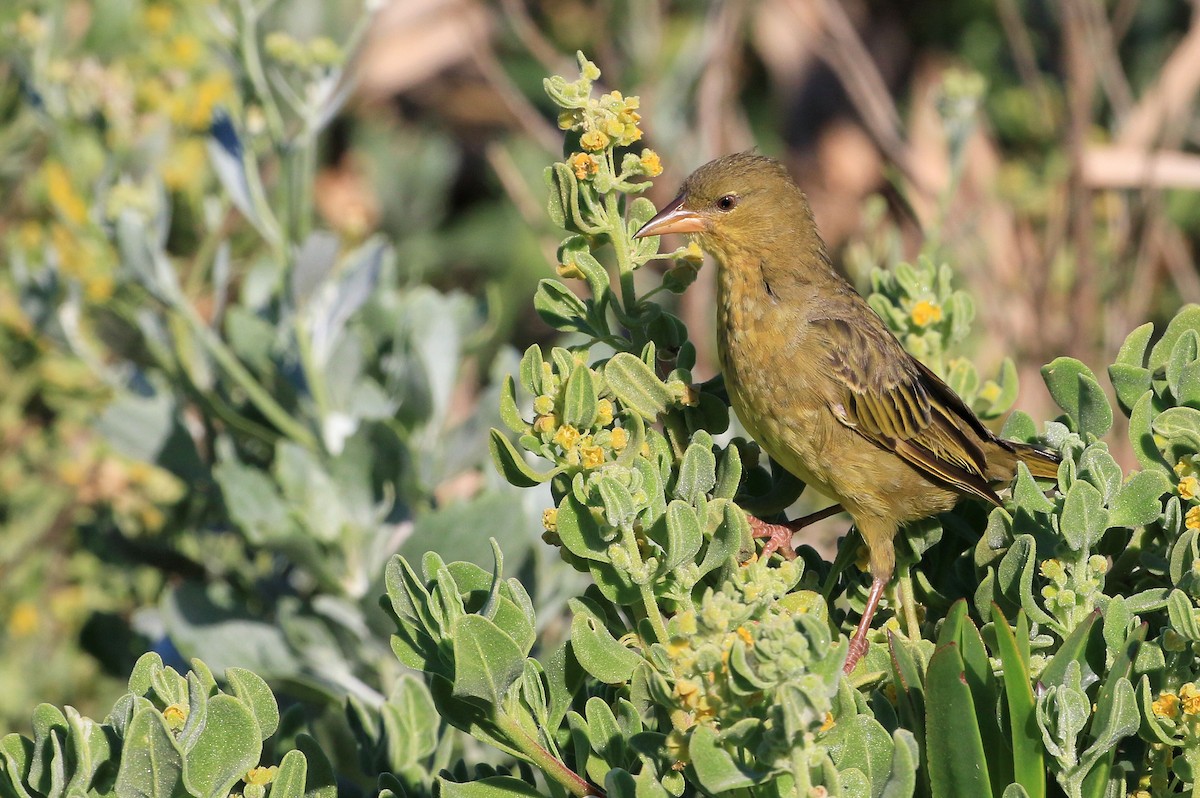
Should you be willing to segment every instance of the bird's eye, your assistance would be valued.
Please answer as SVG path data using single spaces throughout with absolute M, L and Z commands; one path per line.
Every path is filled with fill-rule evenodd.
M 720 197 L 716 202 L 716 207 L 720 210 L 726 212 L 730 211 L 738 204 L 738 196 L 731 194 Z

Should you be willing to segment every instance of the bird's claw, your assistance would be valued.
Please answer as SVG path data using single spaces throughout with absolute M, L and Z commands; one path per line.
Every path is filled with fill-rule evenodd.
M 768 559 L 773 553 L 778 552 L 787 560 L 794 560 L 797 555 L 792 539 L 795 531 L 788 525 L 769 523 L 754 516 L 749 516 L 752 537 L 767 540 L 760 555 L 762 559 Z

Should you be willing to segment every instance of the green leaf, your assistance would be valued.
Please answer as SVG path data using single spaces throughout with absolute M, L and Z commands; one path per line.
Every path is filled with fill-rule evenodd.
M 1093 373 L 1081 362 L 1072 358 L 1060 357 L 1042 368 L 1042 374 L 1048 389 L 1055 401 L 1068 415 L 1072 422 L 1073 429 L 1081 434 L 1089 433 L 1098 438 L 1103 436 L 1112 425 L 1112 409 Z
M 1162 514 L 1162 497 L 1171 491 L 1171 485 L 1161 471 L 1152 470 L 1137 473 L 1123 484 L 1112 501 L 1109 522 L 1111 526 L 1132 528 L 1149 524 L 1157 520 Z
M 653 421 L 664 412 L 672 399 L 672 395 L 666 386 L 640 358 L 630 353 L 616 353 L 604 367 L 604 376 L 606 383 L 623 406 L 647 421 Z
M 1189 304 L 1182 307 L 1169 324 L 1163 336 L 1152 348 L 1147 365 L 1151 371 L 1156 371 L 1166 365 L 1179 339 L 1190 331 L 1200 331 L 1200 305 Z M 1134 333 L 1140 333 L 1140 329 Z
M 280 762 L 278 771 L 272 783 L 270 792 L 271 798 L 303 798 L 307 771 L 307 760 L 299 750 L 291 750 L 286 753 Z
M 499 410 L 502 421 L 512 432 L 520 434 L 527 432 L 529 426 L 521 416 L 515 400 L 515 383 L 512 375 L 507 375 L 502 383 L 500 391 L 500 406 Z
M 673 493 L 675 497 L 694 505 L 700 497 L 712 491 L 716 483 L 716 460 L 712 448 L 711 438 L 705 433 L 698 433 L 695 440 L 686 448 L 679 470 L 679 474 Z
M 667 533 L 666 558 L 663 567 L 669 571 L 673 570 L 684 564 L 693 562 L 704 541 L 703 530 L 699 517 L 691 505 L 677 499 L 669 503 L 665 516 Z
M 1060 531 L 1068 546 L 1076 552 L 1092 548 L 1099 540 L 1109 525 L 1109 513 L 1103 506 L 1103 498 L 1099 490 L 1088 481 L 1075 481 L 1067 492 L 1060 522 Z
M 571 626 L 571 645 L 573 653 L 585 670 L 597 679 L 608 684 L 618 685 L 627 682 L 631 677 L 634 669 L 642 659 L 637 653 L 624 646 L 612 636 L 602 620 L 575 598 L 568 602 L 574 614 Z
M 1135 403 L 1130 415 L 1129 429 L 1128 434 L 1134 453 L 1142 467 L 1147 470 L 1159 470 L 1167 477 L 1173 476 L 1174 473 L 1156 444 L 1153 433 L 1152 424 L 1156 411 L 1153 391 L 1146 391 Z
M 1116 363 L 1129 366 L 1144 367 L 1146 352 L 1153 333 L 1153 324 L 1148 322 L 1136 328 L 1127 336 L 1118 353 Z
M 562 468 L 556 468 L 546 472 L 540 472 L 531 467 L 503 433 L 492 427 L 489 438 L 489 449 L 492 459 L 501 475 L 513 485 L 517 487 L 532 487 L 547 481 L 560 472 Z
M 1195 609 L 1190 598 L 1182 590 L 1176 589 L 1169 594 L 1167 602 L 1167 609 L 1171 629 L 1190 642 L 1200 642 L 1200 623 L 1197 622 Z
M 708 793 L 719 793 L 731 790 L 747 788 L 761 782 L 767 777 L 768 773 L 756 771 L 735 761 L 731 755 L 719 742 L 717 732 L 706 725 L 695 726 L 689 742 L 689 752 L 699 786 Z
M 522 385 L 529 393 L 535 397 L 543 393 L 543 382 L 544 378 L 542 353 L 539 345 L 533 343 L 524 353 L 521 359 L 519 370 Z
M 920 760 L 918 743 L 910 730 L 899 728 L 892 733 L 893 749 L 891 769 L 880 793 L 880 798 L 908 798 L 915 794 L 918 764 Z
M 543 279 L 539 283 L 533 299 L 534 307 L 539 316 L 550 326 L 560 331 L 579 332 L 593 336 L 597 333 L 588 321 L 589 313 L 587 305 L 566 286 L 557 280 Z
M 1123 411 L 1128 415 L 1137 400 L 1143 393 L 1152 388 L 1152 376 L 1150 370 L 1139 366 L 1134 366 L 1117 363 L 1109 367 L 1108 374 L 1119 404 Z
M 1153 431 L 1167 440 L 1173 450 L 1185 450 L 1189 452 L 1200 452 L 1200 410 L 1189 407 L 1171 407 L 1154 417 L 1151 427 Z
M 278 727 L 280 717 L 276 700 L 266 682 L 256 674 L 244 668 L 233 667 L 226 670 L 225 675 L 234 695 L 250 710 L 256 721 L 260 731 L 260 740 L 265 740 L 273 734 Z
M 443 776 L 437 776 L 441 798 L 541 798 L 542 793 L 524 781 L 511 776 L 491 776 L 473 782 L 459 783 L 451 781 Z
M 305 798 L 337 798 L 338 794 L 336 776 L 332 765 L 321 746 L 311 735 L 301 733 L 296 736 L 296 749 L 305 756 L 308 766 L 305 785 Z
M 181 786 L 184 760 L 161 714 L 148 704 L 136 710 L 126 732 L 119 769 L 113 789 L 115 794 L 124 798 L 173 798 Z
M 595 383 L 590 369 L 585 365 L 577 365 L 571 373 L 562 395 L 562 416 L 565 423 L 570 424 L 581 430 L 590 429 L 595 422 L 597 413 L 597 400 Z
M 452 633 L 455 668 L 453 691 L 454 697 L 469 697 L 481 699 L 493 705 L 499 704 L 511 685 L 520 678 L 524 667 L 524 654 L 514 640 L 494 623 L 483 616 L 468 614 L 459 618 L 455 624 Z
M 1045 798 L 1046 774 L 1041 736 L 1036 721 L 1035 701 L 1032 689 L 1026 637 L 1024 651 L 999 607 L 993 604 L 993 618 L 997 644 L 997 652 L 1002 664 L 1004 688 L 1013 758 L 1014 778 L 1024 789 L 1029 798 Z
M 259 725 L 254 715 L 246 705 L 233 696 L 221 694 L 211 698 L 208 702 L 207 721 L 193 746 L 187 751 L 184 768 L 184 782 L 191 794 L 206 798 L 225 798 L 233 786 L 249 768 L 258 763 L 262 750 L 262 738 L 259 734 Z
M 1099 632 L 1096 622 L 1100 616 L 1100 610 L 1095 610 L 1087 615 L 1067 636 L 1058 650 L 1046 665 L 1040 676 L 1041 683 L 1048 686 L 1062 685 L 1066 683 L 1068 670 L 1072 663 L 1078 664 L 1083 686 L 1086 688 L 1097 680 L 1097 674 L 1103 671 L 1105 652 L 1102 635 L 1096 634 L 1093 640 L 1093 631 Z
M 926 748 L 928 753 L 930 782 L 934 798 L 954 798 L 958 796 L 975 796 L 989 798 L 993 795 L 990 784 L 989 770 L 971 692 L 965 680 L 964 665 L 957 646 L 951 643 L 936 650 L 931 658 L 926 675 Z

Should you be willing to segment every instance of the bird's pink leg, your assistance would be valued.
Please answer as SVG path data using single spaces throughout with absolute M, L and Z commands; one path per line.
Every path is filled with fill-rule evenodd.
M 843 669 L 845 674 L 850 674 L 859 660 L 866 652 L 868 648 L 868 643 L 866 636 L 870 628 L 872 619 L 888 581 L 877 577 L 873 581 L 862 617 L 850 644 L 847 659 Z
M 786 559 L 790 560 L 796 558 L 796 551 L 792 541 L 793 535 L 805 527 L 843 511 L 840 505 L 836 504 L 824 509 L 783 524 L 768 523 L 754 516 L 748 516 L 753 538 L 765 538 L 767 541 L 760 556 L 765 559 L 777 551 Z

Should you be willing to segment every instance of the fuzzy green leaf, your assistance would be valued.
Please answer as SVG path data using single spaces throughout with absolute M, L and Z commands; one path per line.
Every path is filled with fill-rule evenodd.
M 440 775 L 437 779 L 441 798 L 541 798 L 542 793 L 524 781 L 510 776 L 491 776 L 473 782 L 459 783 L 451 781 Z
M 577 600 L 569 602 L 574 613 L 571 626 L 571 642 L 572 650 L 579 662 L 587 672 L 602 682 L 616 685 L 626 683 L 631 677 L 634 669 L 642 659 L 637 653 L 624 646 L 614 638 L 602 621 Z
M 489 449 L 492 459 L 500 473 L 512 484 L 517 487 L 532 487 L 553 478 L 561 469 L 556 468 L 546 472 L 539 472 L 527 463 L 522 455 L 501 431 L 494 428 L 490 430 Z
M 1103 505 L 1103 498 L 1099 490 L 1087 481 L 1076 481 L 1067 492 L 1060 522 L 1060 531 L 1068 546 L 1075 551 L 1082 551 L 1095 545 L 1109 525 L 1109 514 Z
M 146 704 L 134 713 L 125 736 L 120 764 L 114 787 L 115 795 L 132 798 L 173 798 L 181 786 L 184 763 L 182 752 L 178 748 L 161 714 Z
M 1160 470 L 1140 471 L 1123 484 L 1112 501 L 1109 522 L 1111 526 L 1132 528 L 1149 524 L 1157 520 L 1162 514 L 1162 496 L 1170 491 L 1171 485 Z
M 1093 373 L 1080 361 L 1066 357 L 1060 357 L 1042 368 L 1042 374 L 1048 389 L 1057 404 L 1066 412 L 1072 423 L 1072 428 L 1081 434 L 1088 433 L 1098 438 L 1103 436 L 1111 427 L 1113 418 L 1111 407 Z
M 524 667 L 524 655 L 517 643 L 494 623 L 483 616 L 467 614 L 459 618 L 452 631 L 455 668 L 453 687 L 453 696 L 477 698 L 494 705 L 499 703 L 513 683 L 520 678 Z
M 202 798 L 225 798 L 233 786 L 249 768 L 257 764 L 262 750 L 262 740 L 257 719 L 246 704 L 230 695 L 220 694 L 208 700 L 207 721 L 204 729 L 186 755 L 184 782 L 191 793 Z
M 574 368 L 569 377 L 562 395 L 562 416 L 564 423 L 570 424 L 581 430 L 586 430 L 592 427 L 595 422 L 597 413 L 597 399 L 595 382 L 590 369 L 583 364 Z
M 664 412 L 672 400 L 672 396 L 668 388 L 640 358 L 630 353 L 616 353 L 604 367 L 604 377 L 608 386 L 623 406 L 637 414 L 646 421 L 653 421 Z

